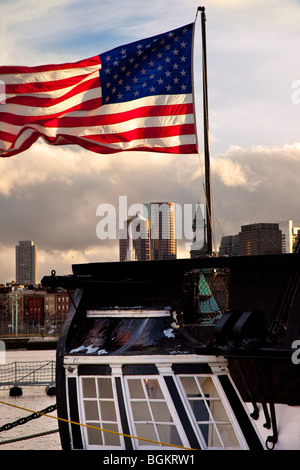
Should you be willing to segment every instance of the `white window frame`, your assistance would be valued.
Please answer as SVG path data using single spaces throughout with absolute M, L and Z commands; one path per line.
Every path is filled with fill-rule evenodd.
M 79 411 L 80 423 L 87 425 L 82 427 L 82 435 L 84 443 L 84 447 L 88 450 L 122 450 L 125 448 L 124 441 L 124 436 L 122 435 L 121 420 L 119 407 L 115 380 L 117 376 L 109 375 L 83 375 L 78 377 L 79 379 L 78 387 L 79 403 L 83 405 L 79 407 Z M 120 446 L 108 446 L 104 444 L 102 445 L 95 445 L 89 444 L 88 439 L 88 431 L 87 427 L 90 421 L 85 419 L 84 401 L 96 401 L 97 403 L 99 416 L 101 416 L 99 406 L 101 399 L 98 392 L 98 379 L 102 379 L 100 378 L 110 379 L 112 387 L 113 395 L 113 399 L 104 399 L 101 401 L 113 401 L 115 406 L 116 417 L 117 421 L 113 423 L 117 424 L 120 441 Z M 83 398 L 83 385 L 82 380 L 87 378 L 94 379 L 97 393 L 97 398 Z M 105 429 L 105 422 L 103 426 L 101 420 L 99 426 L 101 429 Z M 101 431 L 103 436 L 103 434 L 106 431 Z
M 89 421 L 85 420 L 85 414 L 83 405 L 84 401 L 96 401 L 99 410 L 99 403 L 101 400 L 99 396 L 97 379 L 100 378 L 110 379 L 112 384 L 113 396 L 111 400 L 115 403 L 116 423 L 118 429 L 120 441 L 120 446 L 92 445 L 88 443 L 87 427 L 82 425 L 82 436 L 84 448 L 94 450 L 125 450 L 125 439 L 122 434 L 123 432 L 115 379 L 118 377 L 120 379 L 126 414 L 128 421 L 129 431 L 129 435 L 133 437 L 131 441 L 134 450 L 161 450 L 170 449 L 176 451 L 177 446 L 158 445 L 148 442 L 139 440 L 136 431 L 132 409 L 130 401 L 137 401 L 130 398 L 128 380 L 133 379 L 156 379 L 158 382 L 178 433 L 184 448 L 191 448 L 189 441 L 180 419 L 165 381 L 163 375 L 159 374 L 150 375 L 146 374 L 136 375 L 81 375 L 77 377 L 77 389 L 79 408 L 79 419 L 82 424 L 88 425 Z M 204 450 L 213 450 L 232 449 L 232 447 L 208 447 L 199 427 L 183 386 L 179 377 L 210 377 L 214 385 L 227 414 L 229 420 L 240 446 L 239 450 L 245 449 L 249 448 L 225 393 L 221 385 L 217 374 L 212 373 L 202 374 L 181 373 L 179 374 L 171 374 L 183 405 L 187 413 L 190 423 L 199 442 L 199 447 Z M 97 398 L 83 398 L 82 379 L 87 378 L 93 379 L 96 382 Z M 215 425 L 215 428 L 221 442 L 223 442 L 214 418 L 208 410 L 211 417 L 210 421 Z M 142 402 L 148 402 L 150 399 L 141 399 Z M 102 427 L 100 420 L 100 428 L 105 429 L 105 423 Z M 231 380 L 230 376 L 226 374 L 229 380 Z
M 126 411 L 128 418 L 130 433 L 133 436 L 139 437 L 136 430 L 134 419 L 132 411 L 131 401 L 139 401 L 136 399 L 130 399 L 128 380 L 133 379 L 145 380 L 146 379 L 156 379 L 161 389 L 164 399 L 159 399 L 160 401 L 164 401 L 167 405 L 173 420 L 173 423 L 176 428 L 182 443 L 181 446 L 189 450 L 191 447 L 176 410 L 166 384 L 162 376 L 158 374 L 159 375 L 126 375 L 122 376 L 122 381 Z M 146 441 L 140 441 L 137 439 L 132 439 L 134 450 L 155 450 L 170 449 L 175 451 L 181 448 L 176 446 L 159 445 L 153 444 L 150 441 L 148 445 Z M 141 398 L 140 401 L 149 403 L 152 399 L 149 399 L 145 393 L 146 400 Z M 153 421 L 154 425 L 157 423 L 153 416 Z M 159 438 L 157 442 L 160 442 Z
M 210 374 L 212 373 L 204 374 L 201 373 L 197 374 L 188 374 L 180 373 L 175 376 L 175 380 L 184 405 L 195 430 L 197 436 L 201 443 L 203 450 L 239 450 L 248 449 L 248 446 L 242 433 L 240 427 L 231 407 L 227 397 L 219 381 L 217 374 Z M 235 447 L 229 447 L 224 444 L 218 428 L 218 424 L 214 418 L 209 408 L 208 411 L 210 418 L 209 422 L 213 424 L 220 441 L 223 445 L 216 447 L 208 446 L 199 428 L 193 411 L 190 404 L 184 388 L 180 379 L 180 377 L 202 377 L 200 378 L 210 377 L 216 389 L 220 400 L 223 405 L 240 447 L 238 449 Z M 229 374 L 226 374 L 230 380 Z

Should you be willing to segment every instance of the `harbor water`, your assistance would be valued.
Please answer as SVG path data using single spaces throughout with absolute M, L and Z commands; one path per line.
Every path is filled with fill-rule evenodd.
M 0 450 L 61 450 L 59 432 L 56 432 L 33 438 L 12 442 L 16 439 L 43 433 L 51 431 L 58 430 L 58 420 L 46 416 L 42 416 L 38 418 L 31 420 L 24 424 L 16 426 L 11 429 L 0 432 Z M 22 386 L 23 395 L 18 397 L 10 397 L 8 389 L 0 389 L 0 401 L 34 411 L 40 411 L 52 405 L 56 405 L 56 397 L 46 395 L 45 386 Z M 14 362 L 23 362 L 55 360 L 56 350 L 42 351 L 12 350 L 7 350 L 5 360 L 6 364 Z M 25 418 L 33 413 L 0 403 L 0 428 L 7 423 L 11 423 L 21 418 Z M 56 417 L 58 413 L 54 412 L 48 414 L 51 416 Z

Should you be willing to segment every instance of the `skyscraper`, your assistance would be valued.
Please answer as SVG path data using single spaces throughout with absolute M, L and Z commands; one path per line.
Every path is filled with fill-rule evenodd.
M 224 255 L 231 256 L 238 256 L 239 236 L 238 234 L 235 235 L 223 236 L 221 240 L 220 246 L 219 249 L 219 256 L 226 256 Z
M 251 255 L 274 254 L 282 254 L 282 233 L 277 223 L 255 223 L 253 224 L 245 225 L 241 227 L 241 231 L 239 233 L 239 242 L 238 251 L 239 255 Z
M 148 204 L 144 204 L 145 210 L 144 217 L 150 220 L 151 246 L 151 259 L 155 260 L 160 259 L 176 259 L 177 255 L 177 243 L 175 229 L 176 231 L 175 222 L 175 204 L 168 202 L 153 202 Z
M 293 253 L 297 244 L 300 232 L 300 224 L 298 223 L 297 222 L 294 226 L 293 220 L 287 220 L 283 221 L 279 221 L 279 227 L 282 232 L 282 252 L 285 253 Z
M 130 216 L 124 223 L 124 228 L 120 230 L 119 243 L 119 249 L 120 261 L 136 261 L 134 260 L 142 261 L 151 259 L 150 246 L 150 222 L 138 213 L 134 216 Z
M 138 213 L 134 216 L 129 217 L 124 224 L 124 228 L 120 230 L 119 241 L 120 261 L 171 259 L 176 259 L 177 253 L 177 243 L 175 231 L 175 204 L 167 202 L 156 202 L 143 205 L 144 211 L 142 215 Z
M 33 241 L 19 241 L 19 245 L 16 246 L 16 280 L 17 284 L 32 285 L 37 285 L 37 246 L 35 246 Z

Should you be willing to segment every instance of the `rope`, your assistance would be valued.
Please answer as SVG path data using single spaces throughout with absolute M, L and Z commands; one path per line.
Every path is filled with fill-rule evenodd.
M 165 446 L 172 447 L 180 448 L 186 450 L 199 450 L 187 447 L 157 441 L 139 437 L 133 436 L 126 434 L 97 427 L 72 421 L 62 418 L 42 413 L 43 412 L 38 412 L 16 405 L 0 401 L 0 405 L 1 404 L 9 406 L 28 412 L 51 418 L 60 421 L 81 426 L 88 428 L 119 435 L 130 438 L 149 442 Z

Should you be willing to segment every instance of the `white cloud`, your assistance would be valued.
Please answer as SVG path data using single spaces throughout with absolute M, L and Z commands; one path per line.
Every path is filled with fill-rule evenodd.
M 0 178 L 0 194 L 7 196 L 11 195 L 13 192 L 39 184 L 48 183 L 52 181 L 58 182 L 62 182 L 68 186 L 74 185 L 74 175 L 78 175 L 82 176 L 105 171 L 110 166 L 110 162 L 106 157 L 98 156 L 90 152 L 80 148 L 62 147 L 53 147 L 38 140 L 30 149 L 23 153 L 13 157 L 0 159 L 0 174 L 5 176 L 5 178 Z
M 280 147 L 271 147 L 255 146 L 248 148 L 231 147 L 227 152 L 213 161 L 212 165 L 213 171 L 212 176 L 214 192 L 215 212 L 223 231 L 226 235 L 238 233 L 242 224 L 258 222 L 273 222 L 277 223 L 281 220 L 290 219 L 297 221 L 300 217 L 299 205 L 297 196 L 300 170 L 300 146 L 298 142 L 291 144 L 287 144 Z M 227 172 L 228 168 L 232 173 L 231 177 Z
M 232 186 L 230 187 L 242 186 L 246 188 L 247 190 L 252 191 L 254 190 L 258 183 L 257 177 L 250 168 L 248 164 L 244 164 L 244 165 L 237 161 L 234 161 L 229 158 L 220 157 L 212 159 L 212 163 L 211 165 L 213 173 L 220 178 L 220 179 L 225 186 Z
M 260 0 L 211 0 L 206 7 L 211 163 L 215 212 L 225 234 L 237 233 L 243 223 L 259 221 L 277 221 L 283 218 L 300 219 L 297 196 L 300 167 L 299 120 L 300 107 L 291 102 L 293 80 L 300 80 L 299 43 L 300 4 L 296 1 Z M 160 199 L 183 203 L 203 202 L 203 157 L 194 156 L 172 156 L 141 153 L 102 156 L 74 147 L 53 147 L 39 141 L 22 155 L 0 160 L 0 196 L 1 218 L 0 277 L 4 282 L 14 277 L 14 245 L 23 239 L 32 239 L 39 247 L 39 277 L 55 268 L 58 273 L 69 274 L 71 263 L 118 260 L 118 244 L 110 241 L 99 241 L 96 236 L 96 209 L 102 202 L 118 205 L 118 195 L 128 195 L 128 205 Z M 74 60 L 94 55 L 121 44 L 164 31 L 194 20 L 198 2 L 194 0 L 153 0 L 149 9 L 149 0 L 111 0 L 107 2 L 70 0 L 54 0 L 50 3 L 37 0 L 2 0 L 0 24 L 0 63 L 28 65 Z M 200 148 L 202 144 L 201 103 L 197 99 Z M 196 44 L 195 54 L 201 59 L 201 44 Z M 180 255 L 188 255 L 180 245 Z

